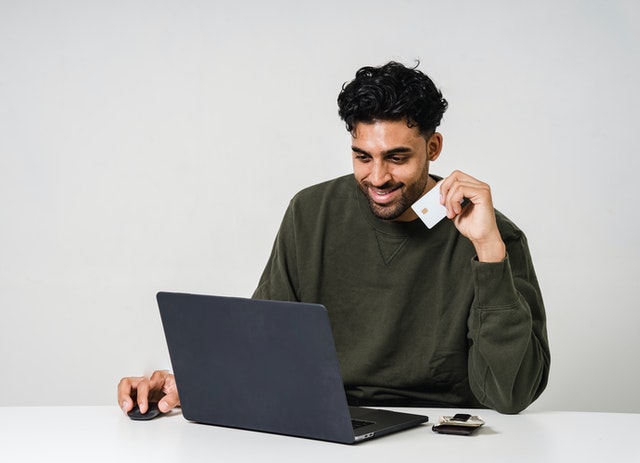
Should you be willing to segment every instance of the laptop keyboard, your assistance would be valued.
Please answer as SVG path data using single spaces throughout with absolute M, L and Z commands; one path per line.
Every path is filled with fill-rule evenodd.
M 354 430 L 371 424 L 375 424 L 375 423 L 370 421 L 358 420 L 352 419 L 351 422 L 352 422 L 352 426 Z

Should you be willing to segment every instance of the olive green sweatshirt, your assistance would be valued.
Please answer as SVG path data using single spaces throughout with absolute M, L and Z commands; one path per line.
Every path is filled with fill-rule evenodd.
M 430 230 L 418 219 L 412 222 L 388 222 L 375 217 L 351 174 L 303 190 L 293 198 L 285 214 L 269 260 L 253 297 L 263 299 L 303 301 L 323 304 L 328 310 L 345 387 L 350 403 L 360 405 L 487 407 L 506 413 L 517 413 L 533 402 L 546 387 L 550 362 L 544 306 L 524 234 L 503 215 L 496 211 L 498 226 L 507 248 L 507 258 L 501 263 L 480 263 L 471 244 L 447 218 Z

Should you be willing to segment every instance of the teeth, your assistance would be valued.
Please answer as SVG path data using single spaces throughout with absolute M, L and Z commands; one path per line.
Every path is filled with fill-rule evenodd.
M 379 195 L 387 195 L 393 192 L 395 190 L 379 190 L 375 189 L 374 192 Z
M 396 192 L 399 188 L 397 187 L 390 187 L 383 189 L 377 188 L 370 185 L 368 187 L 369 191 L 369 195 L 373 198 L 377 198 L 376 202 L 377 201 L 382 203 L 388 201 L 387 196 L 390 196 Z

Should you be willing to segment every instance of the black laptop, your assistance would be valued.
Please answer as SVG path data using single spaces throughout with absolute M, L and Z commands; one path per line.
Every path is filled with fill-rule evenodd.
M 348 406 L 339 367 L 327 311 L 323 305 L 165 292 L 159 292 L 157 299 L 184 417 L 188 420 L 201 423 L 302 437 L 350 444 L 416 426 L 429 420 L 427 416 Z

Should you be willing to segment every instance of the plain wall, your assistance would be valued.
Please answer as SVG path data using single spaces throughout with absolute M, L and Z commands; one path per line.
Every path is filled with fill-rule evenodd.
M 342 85 L 363 65 L 380 65 L 392 59 L 412 64 L 418 59 L 451 104 L 441 126 L 445 149 L 431 171 L 444 176 L 458 168 L 491 184 L 495 205 L 526 231 L 546 304 L 553 366 L 548 389 L 531 409 L 640 412 L 638 269 L 640 231 L 636 201 L 638 156 L 640 8 L 635 1 L 315 1 L 90 1 L 0 0 L 0 354 L 1 358 L 0 405 L 114 404 L 118 379 L 169 365 L 155 300 L 158 289 L 250 297 L 262 271 L 288 200 L 301 188 L 351 171 L 349 136 L 337 116 L 336 97 Z

